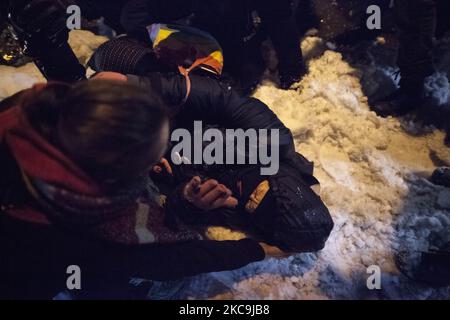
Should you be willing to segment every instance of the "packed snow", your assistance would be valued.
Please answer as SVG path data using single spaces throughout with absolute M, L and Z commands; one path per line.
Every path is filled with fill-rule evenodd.
M 267 103 L 293 132 L 297 150 L 315 163 L 315 174 L 322 184 L 321 196 L 329 208 L 335 222 L 335 227 L 324 251 L 314 254 L 299 254 L 282 260 L 270 259 L 250 265 L 240 270 L 203 275 L 190 279 L 186 284 L 183 297 L 193 299 L 384 299 L 450 298 L 450 288 L 434 289 L 412 282 L 399 273 L 394 262 L 396 252 L 407 249 L 418 251 L 450 241 L 450 189 L 433 185 L 427 180 L 438 163 L 450 165 L 450 151 L 443 145 L 444 133 L 434 128 L 420 128 L 409 120 L 384 119 L 371 112 L 361 84 L 362 70 L 368 84 L 367 74 L 389 73 L 389 67 L 374 65 L 356 69 L 344 60 L 342 54 L 334 51 L 335 45 L 325 43 L 319 38 L 311 36 L 304 39 L 302 45 L 308 60 L 309 73 L 293 90 L 283 91 L 267 78 L 255 93 L 256 97 Z M 43 79 L 32 63 L 18 68 L 0 66 L 0 100 Z M 71 32 L 71 44 L 82 62 L 86 62 L 93 50 L 106 39 L 84 31 Z M 450 86 L 443 74 L 437 74 L 428 82 L 440 104 L 449 103 Z M 381 290 L 370 291 L 367 287 L 368 267 L 374 265 L 379 266 L 383 272 Z M 216 227 L 210 230 L 210 236 L 217 238 L 236 238 L 240 235 Z

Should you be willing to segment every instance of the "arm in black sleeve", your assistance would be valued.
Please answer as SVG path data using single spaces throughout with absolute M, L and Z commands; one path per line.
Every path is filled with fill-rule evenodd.
M 73 265 L 79 266 L 81 271 L 82 289 L 87 291 L 109 283 L 124 283 L 133 277 L 159 281 L 175 280 L 204 273 L 236 269 L 265 258 L 265 254 L 261 246 L 253 240 L 229 241 L 220 242 L 195 240 L 183 243 L 138 245 L 123 245 L 94 239 L 82 234 L 50 226 L 43 226 L 20 221 L 9 217 L 5 212 L 0 212 L 0 248 L 1 255 L 0 272 L 1 276 L 0 287 L 4 285 L 17 291 L 19 296 L 26 296 L 31 288 L 37 292 L 48 291 L 50 296 L 66 288 L 67 268 Z M 9 291 L 5 294 L 13 296 Z
M 223 241 L 193 240 L 181 243 L 165 244 L 131 245 L 125 245 L 84 238 L 78 234 L 69 240 L 67 236 L 57 238 L 48 245 L 40 246 L 38 252 L 49 251 L 47 262 L 61 267 L 50 267 L 50 269 L 64 269 L 71 265 L 79 265 L 84 274 L 83 278 L 86 284 L 94 285 L 99 282 L 124 280 L 134 277 L 159 281 L 174 280 L 206 273 L 238 269 L 250 263 L 265 259 L 265 252 L 258 242 L 248 239 L 237 241 Z
M 215 125 L 229 129 L 278 129 L 280 138 L 280 154 L 281 158 L 291 154 L 294 150 L 293 138 L 291 132 L 267 106 L 259 100 L 251 97 L 243 97 L 239 95 L 226 84 L 210 78 L 192 75 L 190 76 L 191 82 L 191 91 L 185 104 L 181 104 L 186 95 L 186 80 L 182 75 L 174 74 L 166 74 L 152 73 L 145 77 L 128 76 L 129 80 L 159 93 L 167 104 L 179 106 L 172 109 L 176 119 L 179 119 L 183 122 L 192 124 L 193 121 L 200 120 L 205 124 Z
M 250 263 L 265 259 L 265 255 L 261 246 L 255 240 L 245 239 L 238 241 L 208 241 L 196 240 L 184 243 L 168 244 L 158 244 L 142 246 L 131 246 L 105 245 L 103 248 L 99 247 L 99 251 L 101 262 L 95 269 L 101 273 L 106 270 L 115 273 L 114 268 L 120 274 L 162 281 L 173 280 L 205 273 L 237 269 L 245 266 Z
M 265 253 L 259 243 L 250 239 L 246 239 L 238 241 L 225 241 L 193 240 L 181 243 L 167 244 L 155 244 L 136 246 L 123 246 L 106 244 L 105 248 L 98 248 L 103 257 L 102 264 L 107 268 L 114 265 L 119 273 L 124 272 L 128 275 L 162 281 L 171 280 L 192 276 L 205 273 L 237 269 L 250 263 L 264 259 Z M 173 197 L 169 197 L 166 209 L 168 216 L 179 210 L 190 210 L 183 204 L 184 200 L 180 196 L 179 190 L 175 190 Z

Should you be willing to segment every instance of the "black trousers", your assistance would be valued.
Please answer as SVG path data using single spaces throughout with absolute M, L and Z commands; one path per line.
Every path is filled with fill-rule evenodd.
M 398 57 L 398 64 L 400 68 L 402 78 L 400 83 L 401 87 L 412 90 L 416 90 L 423 85 L 423 80 L 434 72 L 432 56 L 433 42 L 435 36 L 437 20 L 437 0 L 395 0 L 396 17 L 399 33 L 400 47 Z

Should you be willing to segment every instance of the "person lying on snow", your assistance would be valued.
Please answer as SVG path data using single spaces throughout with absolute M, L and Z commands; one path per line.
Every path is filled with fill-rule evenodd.
M 238 204 L 235 208 L 216 211 L 214 215 L 196 214 L 197 210 L 188 206 L 176 216 L 186 223 L 197 226 L 219 225 L 242 230 L 264 239 L 288 252 L 314 251 L 322 249 L 323 244 L 318 239 L 329 233 L 328 227 L 332 225 L 328 212 L 318 196 L 314 194 L 310 187 L 319 183 L 314 177 L 312 164 L 295 152 L 291 134 L 264 104 L 253 98 L 241 97 L 227 86 L 208 75 L 220 73 L 220 66 L 215 59 L 197 59 L 203 63 L 193 63 L 194 68 L 188 66 L 189 74 L 185 73 L 186 68 L 180 67 L 184 76 L 172 72 L 156 73 L 149 71 L 168 62 L 165 66 L 176 65 L 177 58 L 185 56 L 180 51 L 201 52 L 201 47 L 195 43 L 190 43 L 196 50 L 191 50 L 183 45 L 183 38 L 194 40 L 194 35 L 183 35 L 196 30 L 177 29 L 173 34 L 177 37 L 168 36 L 167 30 L 175 31 L 174 26 L 168 29 L 162 24 L 153 30 L 165 35 L 165 39 L 159 42 L 155 49 L 165 53 L 163 61 L 144 57 L 151 54 L 146 47 L 130 38 L 122 37 L 103 44 L 94 54 L 92 59 L 95 70 L 100 71 L 128 73 L 128 81 L 132 81 L 151 90 L 157 90 L 170 104 L 181 105 L 182 114 L 173 124 L 173 128 L 184 128 L 192 131 L 194 121 L 201 121 L 204 126 L 219 128 L 223 133 L 227 129 L 262 129 L 281 128 L 281 160 L 279 172 L 269 178 L 261 175 L 259 166 L 241 165 L 191 165 L 192 160 L 182 166 L 171 163 L 172 151 L 168 153 L 165 167 L 170 167 L 161 175 L 153 176 L 160 189 L 168 191 L 183 185 L 196 176 L 201 176 L 203 180 L 213 179 L 223 184 L 231 191 Z M 314 222 L 306 217 L 310 209 L 316 214 Z M 273 115 L 264 119 L 265 112 L 269 112 Z M 190 57 L 187 61 L 196 61 L 195 57 Z M 317 223 L 319 227 L 316 231 L 313 225 Z M 223 107 L 229 111 L 216 110 Z M 184 61 L 178 61 L 182 66 Z
M 0 243 L 2 255 L 2 293 L 16 298 L 49 297 L 64 287 L 67 267 L 75 263 L 83 269 L 84 290 L 89 290 L 89 283 L 96 279 L 103 284 L 116 280 L 137 277 L 159 280 L 168 280 L 208 272 L 233 269 L 264 258 L 264 249 L 254 240 L 216 242 L 201 241 L 197 232 L 179 224 L 174 232 L 164 224 L 167 217 L 187 215 L 187 210 L 197 210 L 195 214 L 212 215 L 216 213 L 205 211 L 235 204 L 228 188 L 213 181 L 189 183 L 169 196 L 164 206 L 161 202 L 158 191 L 147 175 L 148 169 L 160 159 L 166 147 L 168 134 L 168 120 L 157 98 L 144 89 L 128 83 L 93 80 L 73 86 L 58 84 L 39 86 L 8 99 L 2 103 L 1 124 L 1 201 L 2 205 Z M 289 138 L 281 149 L 286 160 L 294 156 L 290 133 L 268 109 L 265 105 L 254 99 L 239 98 L 218 83 L 209 79 L 192 77 L 193 90 L 189 99 L 181 110 L 168 110 L 181 120 L 190 114 L 199 119 L 206 119 L 231 127 L 278 127 Z M 280 180 L 280 197 L 288 197 L 294 182 L 299 193 L 293 203 L 286 201 L 274 227 L 290 233 L 272 241 L 292 241 L 303 251 L 316 251 L 322 248 L 332 228 L 332 221 L 324 205 L 303 180 L 301 172 L 289 169 L 297 174 L 284 182 Z M 171 99 L 182 99 L 185 89 L 183 76 L 165 77 L 158 75 L 140 80 L 160 90 L 164 97 L 172 89 Z M 194 185 L 201 190 L 196 194 L 190 191 Z M 299 218 L 295 222 L 285 221 L 290 216 Z
M 67 267 L 76 263 L 83 272 L 83 291 L 91 291 L 97 286 L 128 279 L 135 276 L 157 280 L 170 280 L 206 272 L 234 269 L 264 258 L 264 250 L 256 241 L 248 240 L 224 242 L 201 241 L 198 235 L 185 228 L 174 233 L 164 226 L 164 208 L 159 206 L 146 172 L 164 152 L 167 143 L 168 121 L 157 100 L 148 95 L 145 91 L 130 84 L 114 83 L 97 80 L 76 85 L 54 84 L 37 86 L 2 102 L 0 121 L 1 159 L 1 205 L 0 224 L 1 270 L 0 293 L 8 298 L 50 298 L 65 287 Z
M 8 279 L 1 283 L 10 289 L 0 291 L 14 297 L 54 296 L 57 287 L 63 288 L 66 267 L 76 261 L 84 271 L 84 278 L 89 285 L 83 291 L 91 291 L 130 277 L 166 280 L 207 272 L 236 268 L 264 257 L 263 253 L 282 254 L 281 250 L 257 242 L 263 239 L 287 251 L 316 251 L 322 248 L 333 225 L 327 209 L 309 187 L 317 182 L 312 176 L 312 165 L 294 151 L 291 133 L 265 105 L 255 99 L 241 97 L 219 82 L 205 77 L 155 73 L 142 77 L 103 73 L 97 77 L 137 83 L 139 84 L 95 81 L 75 85 L 51 84 L 23 92 L 3 102 L 1 141 L 4 179 L 0 189 L 2 209 L 1 221 L 2 251 L 5 257 L 2 273 Z M 163 202 L 157 188 L 149 178 L 147 171 L 163 153 L 167 142 L 168 114 L 174 127 L 186 125 L 187 119 L 196 119 L 227 128 L 277 128 L 281 131 L 280 150 L 283 175 L 262 181 L 252 170 L 243 170 L 227 182 L 229 187 L 210 179 L 200 181 L 181 170 L 175 191 Z M 207 216 L 204 211 L 239 206 L 239 201 L 246 204 L 245 209 L 252 207 L 255 219 L 248 219 L 240 209 L 233 212 L 233 219 L 258 226 L 259 235 L 252 240 L 232 242 L 198 241 L 202 234 L 178 221 L 191 222 L 183 217 Z M 35 265 L 32 277 L 25 277 L 29 265 Z M 222 222 L 226 214 L 215 212 Z M 215 169 L 208 171 L 213 177 Z

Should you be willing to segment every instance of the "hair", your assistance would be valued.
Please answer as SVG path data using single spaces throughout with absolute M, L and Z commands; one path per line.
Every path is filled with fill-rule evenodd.
M 156 163 L 161 155 L 162 149 L 160 135 L 163 124 L 167 121 L 167 115 L 159 97 L 154 96 L 138 86 L 115 81 L 93 80 L 79 83 L 73 86 L 57 83 L 49 85 L 35 96 L 32 101 L 24 106 L 25 113 L 32 126 L 52 144 L 56 146 L 97 182 L 105 188 L 132 183 L 134 179 L 145 173 L 152 163 Z

